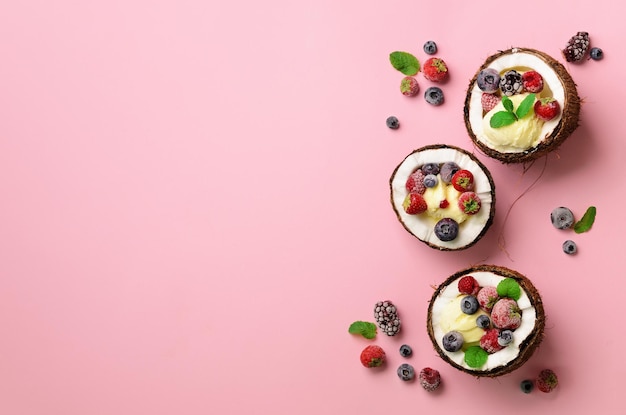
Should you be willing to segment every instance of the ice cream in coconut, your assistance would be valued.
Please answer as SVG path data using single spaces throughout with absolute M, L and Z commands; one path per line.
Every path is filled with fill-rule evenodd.
M 429 304 L 427 323 L 428 333 L 435 349 L 443 359 L 457 369 L 478 377 L 497 377 L 513 371 L 523 365 L 530 357 L 542 340 L 545 323 L 545 317 L 542 300 L 537 290 L 527 278 L 518 272 L 502 267 L 491 265 L 481 265 L 461 271 L 451 276 L 437 288 Z
M 555 149 L 577 128 L 580 108 L 580 99 L 577 94 L 576 85 L 567 71 L 559 62 L 542 52 L 533 49 L 513 48 L 496 54 L 488 58 L 470 81 L 464 107 L 464 115 L 466 127 L 472 141 L 487 155 L 506 163 L 520 163 L 530 161 L 542 156 Z
M 413 151 L 395 168 L 390 180 L 392 206 L 398 219 L 407 231 L 432 248 L 443 250 L 458 250 L 468 248 L 477 242 L 485 233 L 492 223 L 495 212 L 495 187 L 492 177 L 486 168 L 474 155 L 458 147 L 443 145 L 429 145 Z

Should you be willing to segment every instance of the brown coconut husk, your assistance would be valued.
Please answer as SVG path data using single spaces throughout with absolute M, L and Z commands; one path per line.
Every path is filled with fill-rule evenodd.
M 437 288 L 430 301 L 427 316 L 427 331 L 435 349 L 442 359 L 457 369 L 476 377 L 498 377 L 509 373 L 521 367 L 531 356 L 538 347 L 543 339 L 545 324 L 545 312 L 540 294 L 528 278 L 516 271 L 504 267 L 492 265 L 479 265 L 458 272 L 448 278 Z M 501 276 L 515 279 L 527 294 L 536 312 L 536 316 L 535 327 L 524 341 L 520 345 L 520 351 L 517 357 L 505 365 L 489 370 L 474 370 L 463 367 L 457 364 L 446 355 L 445 351 L 440 348 L 434 336 L 434 331 L 432 325 L 432 309 L 434 301 L 437 299 L 443 288 L 448 286 L 462 276 L 473 273 L 474 272 L 490 272 Z
M 476 146 L 486 155 L 507 164 L 512 163 L 525 163 L 541 157 L 558 148 L 575 130 L 579 124 L 579 118 L 581 99 L 578 95 L 575 82 L 562 64 L 544 52 L 528 48 L 512 48 L 490 56 L 474 75 L 469 84 L 464 107 L 464 118 L 466 127 L 470 137 Z M 479 72 L 487 67 L 496 59 L 506 54 L 518 53 L 519 52 L 531 54 L 541 59 L 551 66 L 559 77 L 564 87 L 565 95 L 560 122 L 551 134 L 534 147 L 522 152 L 510 153 L 500 152 L 486 145 L 476 138 L 469 120 L 469 105 L 471 94 Z
M 419 148 L 413 151 L 403 159 L 403 161 L 420 151 L 436 149 L 453 149 L 466 155 L 474 161 L 481 169 L 487 178 L 490 184 L 492 201 L 491 208 L 488 219 L 479 235 L 470 243 L 458 248 L 452 249 L 444 246 L 433 244 L 428 241 L 423 240 L 416 236 L 404 222 L 393 201 L 393 188 L 392 183 L 402 162 L 395 168 L 389 181 L 390 187 L 390 201 L 397 218 L 404 228 L 408 232 L 422 242 L 432 248 L 442 251 L 457 251 L 466 249 L 472 246 L 482 238 L 490 227 L 493 222 L 495 215 L 496 198 L 495 191 L 495 184 L 491 175 L 484 164 L 479 161 L 478 158 L 471 153 L 461 148 L 452 145 L 434 144 Z

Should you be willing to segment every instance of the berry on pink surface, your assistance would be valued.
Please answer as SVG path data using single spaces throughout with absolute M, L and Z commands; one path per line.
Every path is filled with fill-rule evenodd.
M 549 393 L 553 391 L 557 387 L 558 383 L 558 379 L 556 373 L 550 369 L 545 369 L 540 372 L 536 381 L 537 388 L 541 391 L 545 393 Z
M 402 79 L 400 87 L 401 93 L 406 96 L 412 97 L 416 95 L 419 91 L 419 86 L 416 79 L 410 76 L 407 76 Z
M 420 383 L 425 390 L 431 392 L 437 389 L 440 385 L 441 381 L 441 377 L 439 371 L 428 367 L 426 367 L 420 371 L 418 378 Z
M 361 352 L 360 359 L 362 365 L 368 368 L 377 367 L 381 366 L 386 360 L 386 355 L 384 351 L 380 346 L 374 345 L 369 345 Z

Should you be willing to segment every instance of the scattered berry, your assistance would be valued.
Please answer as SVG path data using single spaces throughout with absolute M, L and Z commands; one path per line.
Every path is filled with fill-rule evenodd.
M 410 76 L 407 76 L 402 79 L 400 87 L 401 92 L 403 95 L 411 97 L 416 96 L 419 91 L 419 86 L 416 79 Z
M 424 183 L 425 187 L 430 188 L 435 187 L 438 183 L 438 179 L 436 175 L 432 174 L 428 174 L 424 179 Z
M 430 81 L 435 82 L 441 82 L 445 80 L 448 76 L 448 70 L 447 66 L 443 60 L 438 58 L 429 58 L 424 64 L 422 68 L 423 73 L 425 78 Z
M 551 222 L 554 227 L 558 229 L 568 229 L 573 225 L 574 221 L 574 216 L 572 212 L 569 208 L 565 207 L 557 207 L 552 211 L 550 216 Z
M 470 191 L 468 192 L 463 192 L 460 196 L 458 200 L 458 205 L 461 211 L 469 215 L 474 215 L 480 210 L 481 206 L 481 201 L 479 197 L 476 193 Z
M 486 93 L 491 94 L 495 92 L 499 89 L 500 85 L 501 78 L 499 72 L 492 68 L 487 68 L 480 71 L 477 77 L 477 85 L 480 90 Z
M 499 298 L 496 287 L 490 286 L 485 287 L 481 288 L 477 295 L 477 299 L 481 308 L 489 313 Z
M 439 173 L 440 169 L 438 164 L 434 163 L 425 163 L 421 168 L 422 172 L 427 175 L 430 174 L 436 175 Z
M 424 52 L 429 55 L 433 55 L 436 54 L 437 50 L 437 46 L 435 42 L 433 41 L 428 41 L 424 44 L 423 48 Z
M 488 353 L 491 354 L 496 352 L 504 348 L 498 343 L 499 330 L 494 328 L 495 329 L 490 329 L 486 331 L 483 335 L 480 340 L 480 347 Z
M 482 107 L 484 112 L 488 112 L 495 108 L 501 100 L 500 97 L 494 94 L 488 93 L 483 93 L 481 96 L 481 101 Z
M 360 356 L 360 360 L 363 365 L 368 368 L 377 367 L 381 366 L 386 360 L 386 355 L 384 351 L 380 346 L 374 345 L 369 345 L 362 351 Z
M 473 189 L 474 179 L 473 175 L 470 171 L 463 169 L 456 171 L 453 176 L 451 180 L 451 184 L 452 184 L 454 188 L 460 192 L 465 192 Z
M 501 77 L 500 82 L 500 88 L 502 93 L 507 96 L 511 96 L 522 92 L 523 90 L 522 76 L 517 71 L 513 70 L 509 70 Z
M 577 251 L 577 246 L 575 242 L 571 240 L 568 240 L 564 242 L 562 246 L 563 250 L 566 254 L 571 255 L 575 254 Z
M 466 275 L 459 279 L 458 284 L 457 284 L 459 292 L 468 295 L 476 295 L 480 289 L 479 283 L 477 281 L 474 277 L 470 275 Z
M 505 347 L 513 341 L 513 331 L 509 330 L 502 330 L 499 334 L 497 342 L 498 341 L 499 346 Z
M 427 204 L 424 198 L 421 194 L 412 192 L 408 193 L 403 202 L 403 207 L 406 213 L 412 215 L 417 214 L 421 214 L 427 210 Z
M 464 343 L 464 339 L 461 333 L 457 331 L 450 331 L 443 336 L 442 341 L 443 346 L 446 351 L 451 352 L 455 352 L 461 349 Z
M 420 168 L 418 169 L 409 176 L 405 185 L 406 191 L 421 194 L 425 192 L 426 188 L 423 182 L 425 175 Z
M 495 327 L 502 329 L 509 329 L 513 330 L 519 327 L 521 323 L 521 311 L 516 301 L 510 298 L 502 298 L 496 302 L 492 309 L 491 316 L 492 321 Z
M 459 170 L 460 170 L 460 167 L 454 162 L 446 162 L 441 166 L 440 170 L 440 174 L 441 178 L 444 183 L 450 183 L 454 174 Z
M 444 209 L 448 207 L 449 206 L 449 202 L 445 199 L 441 201 L 439 205 L 439 208 Z
M 565 49 L 562 50 L 562 53 L 567 62 L 576 62 L 582 60 L 586 53 L 589 47 L 590 42 L 588 32 L 579 32 L 570 38 L 566 45 Z
M 545 369 L 540 372 L 536 381 L 537 388 L 541 391 L 545 393 L 549 393 L 557 387 L 558 383 L 558 379 L 556 373 L 549 369 Z
M 599 60 L 603 59 L 603 53 L 602 49 L 595 47 L 590 49 L 590 58 L 593 60 Z
M 408 357 L 412 355 L 412 348 L 408 345 L 404 344 L 400 346 L 399 352 L 402 357 Z
M 413 367 L 409 364 L 404 363 L 399 366 L 397 370 L 397 373 L 400 379 L 404 381 L 409 381 L 413 380 L 415 376 L 415 372 Z
M 489 316 L 482 314 L 477 317 L 476 321 L 476 325 L 481 328 L 485 329 L 489 329 L 491 326 L 491 321 L 489 317 Z
M 557 100 L 551 97 L 543 98 L 536 101 L 534 105 L 534 112 L 538 118 L 544 121 L 549 121 L 559 115 L 560 111 L 560 106 Z
M 441 382 L 441 378 L 440 374 L 437 370 L 427 367 L 420 371 L 419 375 L 419 379 L 420 383 L 424 389 L 430 392 L 435 390 L 439 387 Z
M 434 230 L 435 235 L 442 241 L 446 242 L 454 240 L 458 235 L 459 225 L 454 219 L 450 218 L 443 218 L 436 223 Z
M 522 82 L 524 90 L 528 92 L 534 93 L 538 93 L 542 91 L 544 86 L 543 78 L 538 72 L 534 71 L 528 71 L 522 74 Z
M 374 313 L 375 320 L 382 332 L 389 336 L 393 336 L 400 332 L 401 322 L 397 312 L 396 308 L 390 300 L 376 302 Z
M 388 128 L 393 129 L 398 129 L 400 125 L 399 122 L 398 118 L 394 116 L 391 116 L 386 119 L 386 124 Z
M 534 388 L 534 384 L 532 380 L 527 380 L 522 380 L 520 383 L 520 388 L 522 391 L 522 392 L 527 394 L 531 393 Z
M 444 97 L 443 92 L 440 88 L 436 87 L 429 87 L 426 91 L 424 95 L 424 97 L 427 102 L 432 105 L 437 106 L 441 105 L 444 101 Z
M 463 297 L 460 303 L 461 310 L 463 313 L 471 315 L 477 312 L 479 308 L 479 304 L 478 301 L 475 296 L 470 295 L 466 295 L 468 296 Z

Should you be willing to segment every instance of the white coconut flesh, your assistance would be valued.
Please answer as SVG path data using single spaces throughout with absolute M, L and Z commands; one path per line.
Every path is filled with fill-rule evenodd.
M 543 78 L 545 88 L 538 94 L 537 98 L 552 97 L 557 100 L 561 108 L 559 115 L 550 121 L 543 123 L 539 137 L 527 148 L 519 148 L 500 144 L 492 142 L 483 131 L 483 111 L 481 101 L 482 91 L 478 88 L 477 83 L 473 85 L 469 102 L 468 118 L 473 132 L 477 140 L 490 148 L 503 153 L 512 153 L 523 152 L 538 145 L 553 133 L 560 121 L 563 112 L 565 97 L 565 87 L 559 76 L 549 64 L 539 57 L 527 52 L 513 50 L 511 54 L 505 54 L 493 60 L 488 67 L 496 70 L 501 75 L 510 70 L 515 70 L 521 73 L 531 70 L 538 72 Z
M 492 354 L 488 355 L 487 362 L 482 366 L 478 368 L 473 368 L 467 365 L 464 360 L 465 351 L 450 352 L 446 351 L 443 346 L 443 338 L 446 333 L 441 329 L 441 317 L 444 309 L 449 303 L 461 294 L 458 289 L 458 280 L 463 277 L 459 277 L 443 289 L 433 303 L 432 307 L 431 322 L 434 336 L 440 349 L 447 355 L 449 359 L 458 365 L 468 370 L 479 371 L 487 371 L 507 365 L 519 355 L 521 345 L 528 336 L 532 333 L 535 326 L 536 318 L 536 310 L 532 305 L 529 297 L 522 287 L 520 298 L 516 301 L 522 312 L 522 317 L 520 326 L 513 333 L 513 341 L 501 350 Z M 477 281 L 481 287 L 492 286 L 496 287 L 505 277 L 489 272 L 472 272 L 467 275 L 472 275 Z
M 391 181 L 392 197 L 392 202 L 399 217 L 409 232 L 424 242 L 451 250 L 462 248 L 472 243 L 481 235 L 482 231 L 489 219 L 493 208 L 492 199 L 492 186 L 482 167 L 468 155 L 453 148 L 438 148 L 419 151 L 408 156 L 398 167 Z M 459 231 L 457 237 L 451 241 L 442 241 L 434 234 L 434 228 L 438 220 L 431 217 L 424 213 L 415 215 L 407 214 L 404 209 L 402 204 L 408 193 L 406 189 L 406 182 L 408 178 L 417 168 L 429 163 L 442 164 L 447 162 L 454 162 L 462 169 L 470 170 L 474 177 L 474 191 L 479 197 L 481 201 L 481 209 L 475 214 L 470 216 L 459 225 Z

